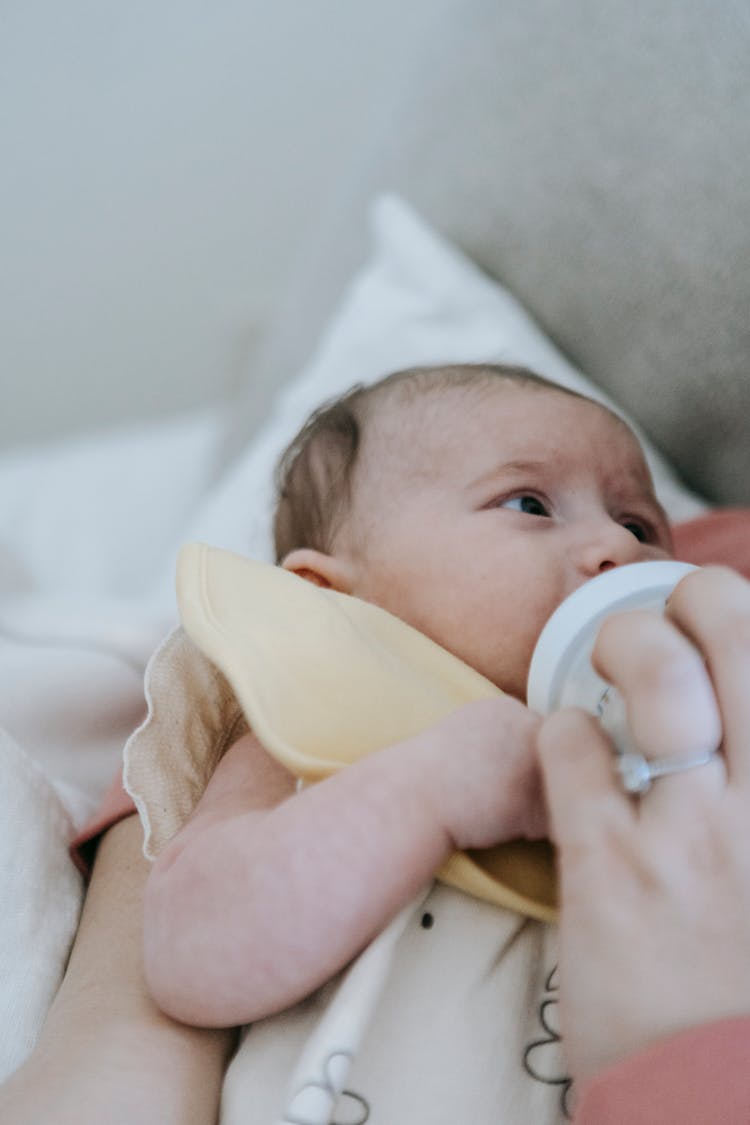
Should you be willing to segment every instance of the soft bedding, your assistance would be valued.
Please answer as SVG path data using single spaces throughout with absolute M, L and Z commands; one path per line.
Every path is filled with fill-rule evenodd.
M 68 855 L 68 842 L 96 806 L 117 768 L 125 738 L 144 716 L 143 673 L 148 657 L 175 620 L 173 581 L 176 553 L 182 541 L 199 539 L 267 561 L 270 557 L 271 470 L 276 457 L 311 408 L 357 381 L 367 381 L 397 367 L 441 361 L 482 360 L 524 363 L 570 386 L 597 394 L 595 387 L 558 352 L 513 298 L 434 232 L 397 197 L 378 199 L 371 213 L 371 254 L 353 279 L 308 366 L 284 392 L 242 456 L 219 481 L 213 479 L 216 458 L 230 423 L 220 409 L 0 457 L 0 736 L 3 773 L 0 854 L 0 1079 L 13 1070 L 28 1053 L 62 974 L 80 907 L 83 885 Z M 708 506 L 682 486 L 655 449 L 647 446 L 659 494 L 675 521 L 699 517 Z
M 219 415 L 204 413 L 9 453 L 0 460 L 0 892 L 0 1081 L 16 1068 L 30 1050 L 62 975 L 77 923 L 83 892 L 82 879 L 69 855 L 70 840 L 91 815 L 118 767 L 124 741 L 144 714 L 143 675 L 149 655 L 174 619 L 170 599 L 154 597 L 151 588 L 164 554 L 178 535 L 180 520 L 207 484 Z M 175 468 L 174 475 L 161 472 L 165 460 Z

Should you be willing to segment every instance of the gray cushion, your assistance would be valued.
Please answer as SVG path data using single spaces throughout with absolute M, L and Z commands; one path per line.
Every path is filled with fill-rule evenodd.
M 692 487 L 719 503 L 749 503 L 750 329 L 750 17 L 745 3 L 708 0 L 638 0 L 634 3 L 589 0 L 462 0 L 438 5 L 415 50 L 414 65 L 405 89 L 383 92 L 383 131 L 364 140 L 351 174 L 303 255 L 253 383 L 267 391 L 302 367 L 352 271 L 364 256 L 364 215 L 370 198 L 383 188 L 397 191 L 517 295 L 570 358 L 636 416 Z M 255 404 L 251 394 L 238 413 L 235 448 L 248 433 Z

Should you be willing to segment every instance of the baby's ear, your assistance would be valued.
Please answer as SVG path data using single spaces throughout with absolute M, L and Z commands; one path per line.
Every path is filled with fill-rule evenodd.
M 352 590 L 354 577 L 350 564 L 336 557 L 314 549 L 306 548 L 300 548 L 290 551 L 280 563 L 283 568 L 320 587 L 331 589 L 348 594 Z

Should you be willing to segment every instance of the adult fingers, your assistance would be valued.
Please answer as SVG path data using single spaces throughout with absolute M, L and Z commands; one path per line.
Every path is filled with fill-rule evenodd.
M 665 611 L 667 618 L 686 635 L 704 656 L 721 712 L 724 735 L 724 749 L 729 777 L 750 785 L 750 583 L 734 571 L 717 567 L 706 567 L 687 576 L 674 590 Z
M 633 818 L 633 810 L 616 777 L 614 751 L 611 743 L 595 719 L 579 710 L 566 709 L 555 712 L 544 721 L 539 731 L 537 743 L 546 801 L 549 813 L 552 839 L 564 853 L 572 850 L 593 856 L 601 853 L 601 837 L 604 826 L 627 825 Z
M 721 717 L 707 668 L 698 651 L 672 621 L 659 614 L 635 611 L 616 615 L 606 621 L 599 633 L 592 657 L 595 668 L 607 680 L 615 685 L 625 700 L 629 730 L 634 747 L 648 759 L 687 759 L 718 749 L 722 738 Z M 643 807 L 658 813 L 677 802 L 714 796 L 726 784 L 723 763 L 718 760 L 708 765 L 679 772 L 655 783 Z

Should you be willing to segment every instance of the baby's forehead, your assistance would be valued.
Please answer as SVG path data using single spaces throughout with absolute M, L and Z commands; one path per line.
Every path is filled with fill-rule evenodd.
M 565 445 L 567 437 L 575 442 L 577 434 L 567 423 L 577 415 L 584 420 L 588 433 L 614 434 L 619 438 L 613 451 L 636 461 L 645 460 L 640 444 L 627 423 L 606 407 L 596 401 L 560 388 L 526 384 L 500 378 L 453 386 L 424 386 L 419 390 L 396 387 L 382 401 L 373 403 L 365 430 L 364 452 L 370 468 L 381 472 L 385 464 L 404 473 L 422 473 L 442 464 L 448 454 L 469 452 L 478 442 L 512 450 L 514 456 L 542 443 L 552 449 Z
M 654 498 L 652 479 L 641 445 L 627 423 L 603 405 L 587 398 L 557 389 L 498 380 L 494 383 L 442 388 L 389 396 L 372 410 L 363 431 L 361 455 L 354 475 L 351 513 L 355 521 L 365 513 L 369 521 L 398 497 L 446 487 L 468 491 L 473 482 L 492 475 L 507 464 L 533 463 L 558 477 L 568 464 L 595 477 L 606 492 L 635 492 Z
M 375 403 L 365 426 L 363 449 L 365 455 L 371 455 L 373 466 L 376 462 L 404 472 L 420 472 L 457 440 L 458 435 L 469 425 L 471 412 L 466 402 L 467 388 L 442 387 L 418 392 L 395 387 L 384 400 Z M 468 393 L 476 396 L 477 390 L 469 389 Z

